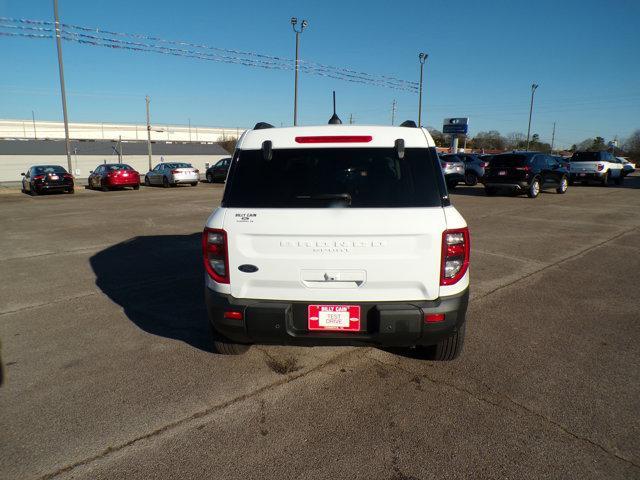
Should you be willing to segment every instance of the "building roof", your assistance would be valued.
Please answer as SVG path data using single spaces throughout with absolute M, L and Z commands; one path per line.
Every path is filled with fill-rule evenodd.
M 64 140 L 0 140 L 0 155 L 66 155 Z M 216 143 L 184 142 L 172 142 L 152 141 L 152 150 L 154 155 L 231 155 L 222 147 Z M 110 155 L 114 153 L 113 147 L 117 148 L 118 142 L 106 140 L 70 140 L 71 153 L 79 155 Z M 147 155 L 147 141 L 122 141 L 122 155 Z

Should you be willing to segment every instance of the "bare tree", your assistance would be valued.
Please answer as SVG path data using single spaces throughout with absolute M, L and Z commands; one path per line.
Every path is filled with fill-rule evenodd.
M 512 132 L 506 135 L 505 144 L 508 149 L 514 150 L 518 150 L 522 149 L 526 147 L 526 134 L 519 132 Z
M 225 137 L 227 136 L 225 135 L 219 137 L 217 143 L 228 152 L 231 154 L 235 151 L 235 147 L 237 142 L 237 138 L 233 136 L 229 137 Z

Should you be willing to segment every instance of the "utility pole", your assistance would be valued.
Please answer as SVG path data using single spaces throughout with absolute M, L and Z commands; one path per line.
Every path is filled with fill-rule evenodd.
M 420 129 L 421 125 L 422 103 L 423 79 L 423 68 L 427 58 L 428 58 L 428 54 L 424 53 L 419 53 L 420 71 L 419 94 L 418 122 L 418 126 Z
M 553 153 L 554 141 L 555 139 L 556 123 L 554 120 L 553 127 L 552 135 L 551 146 L 551 153 Z
M 393 127 L 395 120 L 396 107 L 397 103 L 395 99 L 394 99 L 392 103 L 392 107 L 391 112 L 392 113 L 391 120 L 391 124 Z
M 290 21 L 293 29 L 295 33 L 296 44 L 295 51 L 295 69 L 294 92 L 294 114 L 293 125 L 296 126 L 297 124 L 297 107 L 298 87 L 299 65 L 299 36 L 308 25 L 307 20 L 302 20 L 301 25 L 299 31 L 296 27 L 297 21 L 297 17 L 292 17 Z
M 353 115 L 351 112 L 349 119 L 349 123 L 350 125 L 353 124 Z
M 65 145 L 68 164 L 68 168 L 69 174 L 73 172 L 70 150 L 69 133 L 66 98 L 64 74 L 61 39 L 61 31 L 58 10 L 58 0 L 53 0 L 55 25 L 55 32 L 58 58 L 60 83 L 61 87 L 61 97 L 62 101 L 65 136 Z
M 150 115 L 149 106 L 150 102 L 150 98 L 148 95 L 145 97 L 146 103 L 146 107 L 147 129 L 147 136 L 148 156 L 149 170 L 152 170 L 153 167 L 152 162 L 152 155 L 151 134 Z
M 189 140 L 191 143 L 192 138 L 191 137 L 191 122 L 190 118 L 188 119 L 189 125 Z
M 532 84 L 531 87 L 531 94 L 530 109 L 529 120 L 527 138 L 527 145 L 526 150 L 529 151 L 530 143 L 530 132 L 531 126 L 532 112 L 534 99 L 534 95 L 536 90 L 539 86 L 538 84 Z
M 121 164 L 122 162 L 122 148 L 121 135 L 119 135 L 118 146 L 118 159 L 119 159 L 118 163 Z
M 35 115 L 33 109 L 32 111 L 32 119 L 33 123 L 34 139 L 38 140 L 37 139 L 37 134 L 36 130 Z

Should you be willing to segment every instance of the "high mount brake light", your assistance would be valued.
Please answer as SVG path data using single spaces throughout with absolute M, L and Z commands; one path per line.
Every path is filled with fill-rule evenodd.
M 227 240 L 227 235 L 224 230 L 218 229 L 205 228 L 202 234 L 202 245 L 204 266 L 209 276 L 218 283 L 225 284 L 229 284 L 229 268 Z
M 467 228 L 444 230 L 442 238 L 442 253 L 441 268 L 440 285 L 452 285 L 458 282 L 464 275 L 468 269 L 470 254 L 470 237 L 468 227 Z
M 339 136 L 336 135 L 332 136 L 301 136 L 295 137 L 295 142 L 303 144 L 332 143 L 368 143 L 372 141 L 372 136 L 368 135 L 345 135 Z

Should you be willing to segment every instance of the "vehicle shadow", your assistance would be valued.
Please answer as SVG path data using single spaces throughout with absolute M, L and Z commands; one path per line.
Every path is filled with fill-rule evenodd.
M 463 186 L 458 186 L 454 189 L 449 189 L 448 192 L 451 195 L 474 196 L 486 196 L 483 186 L 479 184 L 479 185 L 473 187 Z
M 90 264 L 96 276 L 96 284 L 112 301 L 121 306 L 129 319 L 141 329 L 151 334 L 182 341 L 198 349 L 211 352 L 208 322 L 203 296 L 203 279 L 204 271 L 200 258 L 200 233 L 188 235 L 165 235 L 136 237 L 107 248 L 90 257 Z

